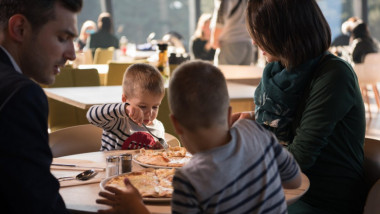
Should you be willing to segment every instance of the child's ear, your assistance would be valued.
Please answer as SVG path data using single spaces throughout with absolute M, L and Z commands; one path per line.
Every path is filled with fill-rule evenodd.
M 183 131 L 181 124 L 180 125 L 178 121 L 173 114 L 170 114 L 170 118 L 173 125 L 177 134 L 180 135 L 184 132 Z
M 127 99 L 126 98 L 125 94 L 123 92 L 122 97 L 122 102 L 125 103 Z

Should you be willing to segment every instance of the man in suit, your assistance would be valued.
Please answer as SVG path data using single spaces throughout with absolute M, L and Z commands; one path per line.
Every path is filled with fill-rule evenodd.
M 59 192 L 59 183 L 50 172 L 50 167 L 52 160 L 52 155 L 48 143 L 47 121 L 48 111 L 48 105 L 47 98 L 41 87 L 36 82 L 43 84 L 52 84 L 55 79 L 55 75 L 59 73 L 59 68 L 64 65 L 66 61 L 75 59 L 75 53 L 73 41 L 77 34 L 77 14 L 81 9 L 83 0 L 0 0 L 0 20 L 2 39 L 0 43 L 0 157 L 0 205 L 2 213 L 68 213 Z

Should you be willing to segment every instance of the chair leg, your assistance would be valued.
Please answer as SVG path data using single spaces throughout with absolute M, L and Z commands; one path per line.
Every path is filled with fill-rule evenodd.
M 371 119 L 371 112 L 369 99 L 367 86 L 366 85 L 362 87 L 362 95 L 364 99 L 367 104 L 367 108 L 369 115 L 369 119 Z
M 379 112 L 380 106 L 380 98 L 379 93 L 376 82 L 375 84 L 372 84 L 372 87 L 374 94 L 375 99 L 377 104 L 378 110 Z

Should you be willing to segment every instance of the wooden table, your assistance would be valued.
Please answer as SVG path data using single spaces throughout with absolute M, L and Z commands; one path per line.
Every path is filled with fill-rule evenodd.
M 64 200 L 66 205 L 69 210 L 87 213 L 96 213 L 98 209 L 104 209 L 108 208 L 107 206 L 96 204 L 95 200 L 99 198 L 98 194 L 100 190 L 99 183 L 92 183 L 94 184 L 78 185 L 80 186 L 63 187 L 60 189 L 60 193 Z M 105 162 L 106 157 L 110 155 L 117 155 L 125 153 L 132 153 L 136 151 L 119 150 L 114 151 L 102 152 L 96 152 L 86 153 L 61 157 L 63 159 L 71 159 L 90 160 L 96 162 Z M 302 173 L 302 183 L 300 187 L 296 189 L 284 189 L 285 197 L 288 205 L 295 202 L 308 190 L 309 186 L 309 181 L 307 177 Z M 149 211 L 156 214 L 171 213 L 170 203 L 168 202 L 154 203 L 150 202 L 145 204 Z M 132 162 L 132 170 L 134 171 L 142 169 L 142 167 Z M 105 177 L 105 172 L 100 172 L 101 176 Z M 52 170 L 53 175 L 58 170 Z
M 79 108 L 82 109 L 89 109 L 92 105 L 108 103 L 114 103 L 121 102 L 122 92 L 122 86 L 94 86 L 92 87 L 73 87 L 51 88 L 44 88 L 45 93 L 48 97 Z M 253 107 L 253 97 L 256 87 L 244 84 L 234 83 L 227 82 L 229 94 L 231 101 L 231 105 L 235 104 L 238 105 L 245 105 L 250 106 L 251 109 L 246 109 L 247 110 L 251 110 Z M 236 111 L 239 106 L 233 107 Z M 245 109 L 246 106 L 242 107 Z

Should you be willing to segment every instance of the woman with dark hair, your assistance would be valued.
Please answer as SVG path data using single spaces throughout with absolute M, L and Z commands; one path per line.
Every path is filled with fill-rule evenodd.
M 364 61 L 365 56 L 370 53 L 377 53 L 379 50 L 379 44 L 376 40 L 371 37 L 368 27 L 365 23 L 360 23 L 352 30 L 351 39 L 352 55 L 352 59 L 354 63 L 363 63 Z
M 119 41 L 113 34 L 112 23 L 112 19 L 110 14 L 105 12 L 99 15 L 98 20 L 98 31 L 90 36 L 88 40 L 87 41 L 87 45 L 90 49 L 94 50 L 97 48 L 105 48 L 114 47 L 115 49 L 119 48 Z
M 362 213 L 367 188 L 364 181 L 362 165 L 363 159 L 363 147 L 365 132 L 365 116 L 363 100 L 355 73 L 350 65 L 327 51 L 331 42 L 331 33 L 327 22 L 315 0 L 251 0 L 248 4 L 246 16 L 248 30 L 254 42 L 261 49 L 268 63 L 264 69 L 261 81 L 255 92 L 254 98 L 255 104 L 255 120 L 266 128 L 272 131 L 294 156 L 303 171 L 310 180 L 310 187 L 307 193 L 298 201 L 288 208 L 289 213 Z M 251 114 L 239 113 L 232 116 L 232 121 L 241 118 L 249 118 Z

